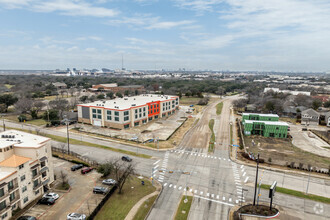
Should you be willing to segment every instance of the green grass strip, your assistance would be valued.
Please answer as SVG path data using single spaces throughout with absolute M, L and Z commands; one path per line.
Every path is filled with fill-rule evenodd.
M 223 106 L 223 102 L 221 102 L 217 104 L 216 107 L 216 114 L 219 115 L 221 114 Z
M 276 187 L 276 192 L 277 192 L 290 195 L 301 198 L 307 199 L 324 203 L 326 203 L 330 204 L 330 198 L 320 196 L 311 194 L 306 194 L 302 192 L 285 188 L 280 187 Z M 265 184 L 261 184 L 261 188 L 269 190 L 270 186 L 270 185 Z
M 231 146 L 233 143 L 233 126 L 234 125 L 230 124 L 230 140 Z
M 144 220 L 150 209 L 154 203 L 158 195 L 156 195 L 152 197 L 145 201 L 140 207 L 138 211 L 135 215 L 133 219 L 136 220 Z
M 188 202 L 186 203 L 184 203 L 184 201 L 186 197 L 184 195 L 181 200 L 178 208 L 177 211 L 176 215 L 174 219 L 177 220 L 187 220 L 188 216 L 191 206 L 193 198 L 192 196 L 187 196 Z
M 208 152 L 213 152 L 214 150 L 215 135 L 214 132 L 213 127 L 214 129 L 214 119 L 211 119 L 209 122 L 209 127 L 212 133 L 211 136 L 209 146 Z
M 102 145 L 92 143 L 83 141 L 75 140 L 77 139 L 71 139 L 70 137 L 70 144 L 79 145 L 83 145 L 93 147 L 100 148 L 117 152 L 130 155 L 148 159 L 152 157 L 152 156 L 144 154 L 137 154 L 136 152 L 126 151 L 128 150 L 119 149 Z M 67 143 L 67 139 L 68 138 L 59 136 L 48 134 L 47 134 L 40 132 L 39 135 L 42 136 L 50 138 L 55 141 L 61 142 L 63 143 Z M 8 129 L 18 130 L 26 132 L 30 132 L 34 134 L 37 134 L 37 132 L 32 130 L 25 129 L 13 128 L 8 127 Z

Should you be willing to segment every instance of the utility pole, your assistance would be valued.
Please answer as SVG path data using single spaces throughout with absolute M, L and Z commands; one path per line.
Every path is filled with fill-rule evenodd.
M 309 186 L 310 180 L 310 173 L 311 172 L 313 168 L 311 167 L 309 171 L 310 171 L 309 174 L 308 179 L 307 187 L 306 192 L 307 195 L 308 193 Z
M 66 123 L 67 129 L 67 139 L 68 153 L 70 156 L 70 149 L 69 134 L 69 120 L 68 120 L 66 115 L 64 115 L 65 119 L 64 119 Z
M 4 115 L 1 115 L 1 116 L 3 120 L 3 130 L 5 131 L 6 130 L 5 126 Z
M 258 174 L 259 159 L 259 154 L 258 152 L 257 161 L 256 176 L 255 184 L 254 195 L 253 206 L 255 206 L 255 202 L 256 198 L 257 188 Z

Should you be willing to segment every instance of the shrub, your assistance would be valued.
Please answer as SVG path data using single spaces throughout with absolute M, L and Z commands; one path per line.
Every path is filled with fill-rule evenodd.
M 24 115 L 22 114 L 18 116 L 18 120 L 19 122 L 23 122 L 27 120 L 27 117 Z
M 268 160 L 269 164 L 270 163 L 272 162 L 272 158 L 269 157 Z
M 259 159 L 259 163 L 264 163 L 266 161 L 264 159 L 260 158 Z

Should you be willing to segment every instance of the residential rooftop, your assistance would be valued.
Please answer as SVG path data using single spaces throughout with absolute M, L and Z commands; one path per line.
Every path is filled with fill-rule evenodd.
M 31 158 L 20 156 L 14 154 L 10 157 L 0 162 L 0 166 L 9 167 L 17 167 L 31 160 Z
M 0 181 L 4 180 L 5 179 L 15 173 L 17 172 L 15 171 L 11 172 L 5 171 L 0 171 Z
M 251 124 L 255 122 L 258 123 L 264 123 L 266 125 L 272 125 L 285 126 L 289 126 L 289 124 L 285 122 L 277 121 L 266 121 L 250 120 L 245 120 L 244 124 L 245 123 Z
M 118 98 L 111 100 L 102 101 L 98 101 L 91 103 L 81 104 L 77 106 L 94 107 L 98 107 L 107 109 L 120 110 L 126 110 L 131 108 L 132 107 L 143 106 L 147 104 L 148 103 L 160 101 L 161 102 L 166 101 L 170 101 L 174 100 L 179 97 L 177 96 L 159 95 L 145 94 L 144 95 L 134 96 L 130 97 Z
M 0 149 L 14 145 L 16 147 L 38 148 L 45 142 L 49 140 L 49 138 L 44 137 L 28 133 L 15 130 L 7 130 L 5 131 L 0 133 Z
M 244 113 L 242 114 L 247 116 L 250 115 L 257 115 L 267 117 L 280 117 L 276 114 L 267 114 L 253 113 Z

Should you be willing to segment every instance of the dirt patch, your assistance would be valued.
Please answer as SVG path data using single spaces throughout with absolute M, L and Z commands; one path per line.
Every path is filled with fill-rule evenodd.
M 239 214 L 239 213 L 244 214 L 256 215 L 265 216 L 273 216 L 277 214 L 278 212 L 279 211 L 275 208 L 271 208 L 273 209 L 271 211 L 269 206 L 261 205 L 255 206 L 251 205 L 247 205 L 242 207 L 235 212 L 234 213 L 234 219 L 236 220 L 240 219 Z
M 140 133 L 150 133 L 152 131 L 148 130 L 144 130 Z
M 298 166 L 300 166 L 307 169 L 308 165 L 311 165 L 312 167 L 329 169 L 330 163 L 330 158 L 319 156 L 302 150 L 294 146 L 289 138 L 285 139 L 268 138 L 259 136 L 244 136 L 244 140 L 247 148 L 247 151 L 257 155 L 257 153 L 260 153 L 260 158 L 264 159 L 264 161 L 273 164 L 283 166 L 287 166 L 294 162 Z

